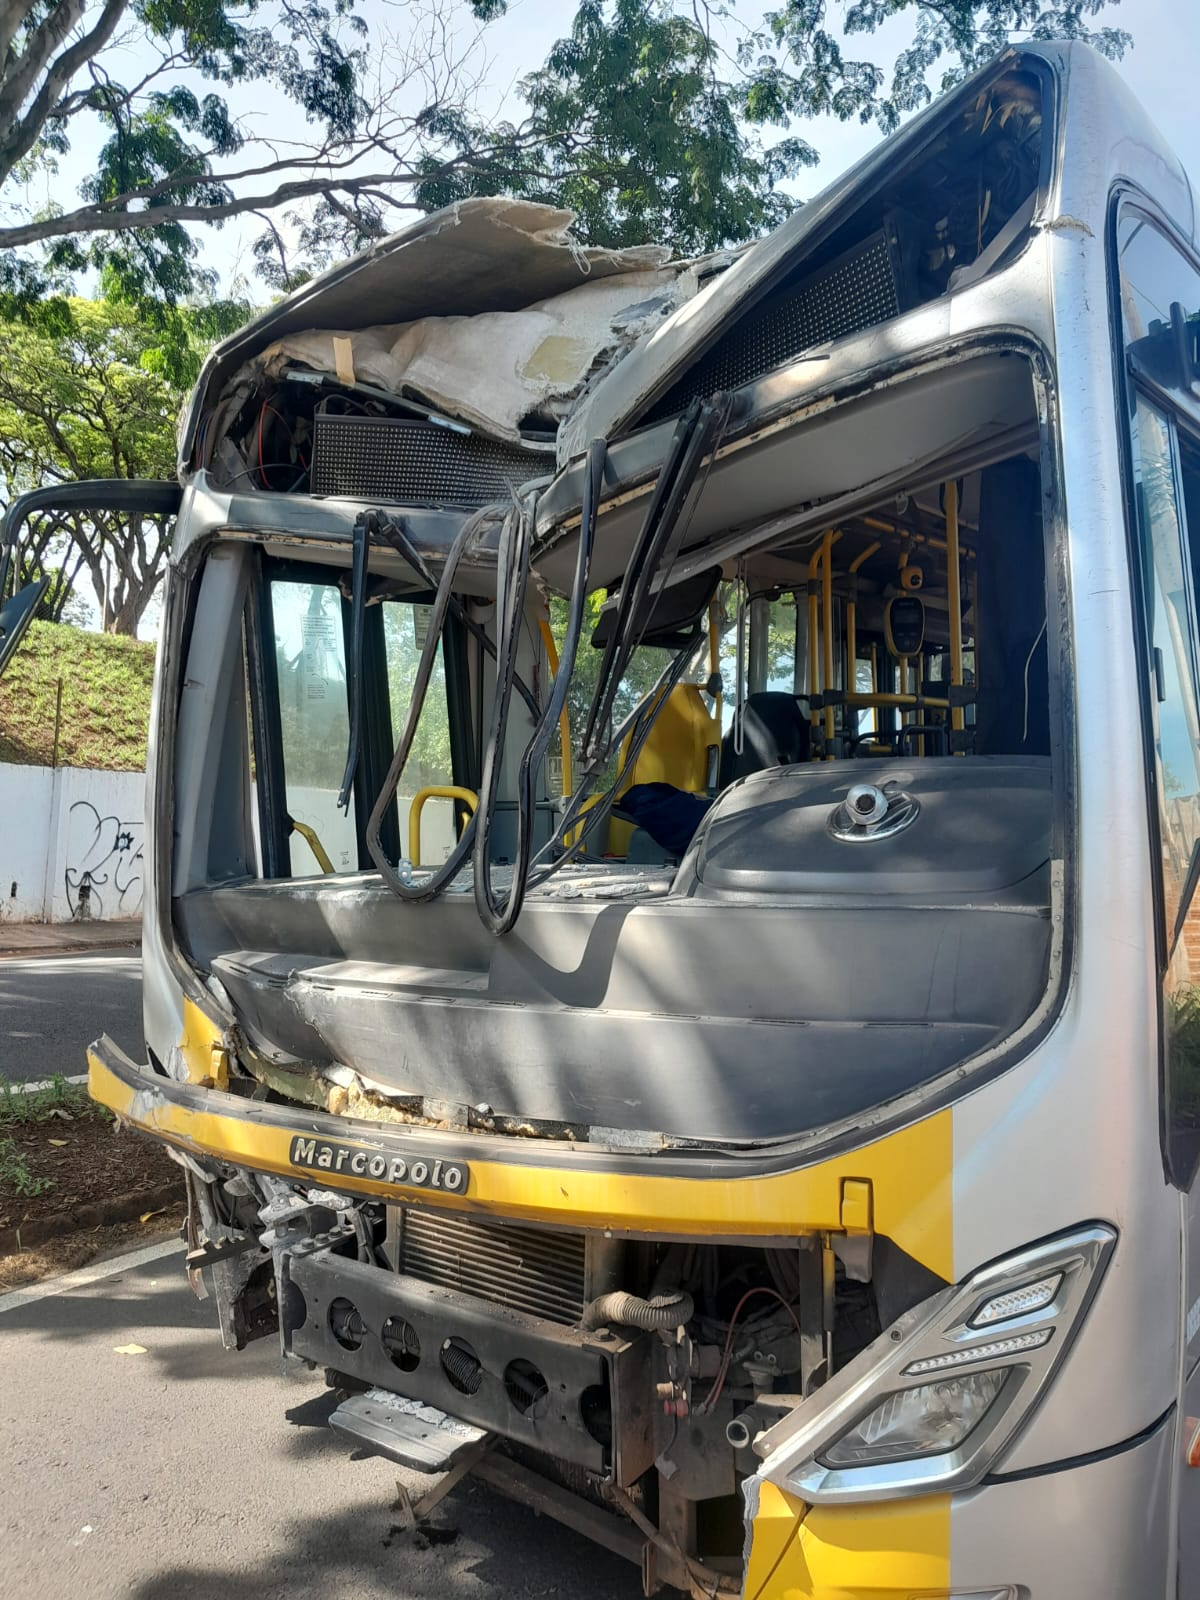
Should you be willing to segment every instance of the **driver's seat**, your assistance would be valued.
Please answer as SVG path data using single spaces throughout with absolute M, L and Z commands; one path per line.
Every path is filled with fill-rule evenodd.
M 794 694 L 778 691 L 751 693 L 734 716 L 733 726 L 722 740 L 719 785 L 722 790 L 741 778 L 772 767 L 809 762 L 812 745 L 810 723 Z M 741 752 L 736 749 L 739 722 L 741 726 Z

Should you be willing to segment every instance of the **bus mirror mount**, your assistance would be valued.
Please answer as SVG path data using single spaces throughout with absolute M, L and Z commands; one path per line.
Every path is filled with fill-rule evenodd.
M 96 479 L 49 486 L 16 496 L 0 521 L 0 673 L 4 670 L 24 635 L 50 582 L 46 576 L 18 588 L 21 570 L 20 543 L 27 523 L 37 512 L 105 512 L 170 517 L 178 514 L 182 496 L 180 484 L 171 480 Z M 5 601 L 11 574 L 15 592 Z

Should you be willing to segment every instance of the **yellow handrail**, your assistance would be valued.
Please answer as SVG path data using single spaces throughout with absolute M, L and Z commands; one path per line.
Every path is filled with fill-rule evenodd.
M 421 862 L 421 835 L 420 826 L 421 814 L 427 801 L 436 798 L 462 801 L 473 814 L 477 810 L 478 796 L 474 791 L 458 786 L 426 786 L 414 795 L 410 804 L 409 823 L 409 860 L 415 865 Z
M 856 668 L 857 652 L 857 622 L 856 589 L 852 586 L 846 607 L 847 675 L 847 688 L 851 689 L 855 686 L 857 678 Z M 850 562 L 849 571 L 852 577 L 856 574 L 864 563 L 880 549 L 880 543 L 876 541 L 868 546 Z
M 565 703 L 559 717 L 562 772 L 562 799 L 569 799 L 573 791 L 573 772 L 571 750 L 571 736 L 569 711 Z M 548 619 L 543 618 L 538 622 L 552 678 L 557 676 L 559 661 L 555 643 Z
M 324 874 L 333 874 L 335 870 L 331 860 L 321 843 L 315 830 L 309 826 L 291 818 L 291 831 L 299 834 L 307 843 Z
M 963 682 L 963 648 L 962 625 L 958 487 L 954 479 L 945 484 L 945 521 L 947 537 L 947 595 L 949 610 L 949 635 L 951 662 L 951 687 L 961 687 Z M 951 725 L 954 732 L 964 729 L 964 714 L 961 705 L 951 707 Z

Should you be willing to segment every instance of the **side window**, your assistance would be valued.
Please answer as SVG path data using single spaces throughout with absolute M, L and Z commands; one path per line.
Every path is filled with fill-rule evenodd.
M 439 643 L 435 666 L 397 798 L 403 854 L 409 854 L 409 826 L 413 800 L 422 790 L 454 786 L 454 779 L 443 643 Z M 389 704 L 394 741 L 400 738 L 410 707 L 412 686 L 427 633 L 429 606 L 387 601 L 382 607 Z M 430 798 L 420 811 L 421 860 L 427 864 L 438 864 L 450 854 L 457 837 L 455 802 L 446 798 Z
M 337 798 L 346 759 L 349 728 L 345 653 L 340 593 L 334 585 L 274 581 L 271 586 L 286 801 L 289 816 L 301 827 L 291 835 L 292 871 L 297 877 L 325 872 L 319 853 L 324 852 L 334 872 L 358 869 L 357 817 L 353 797 L 347 814 L 338 807 Z
M 1134 459 L 1142 549 L 1155 735 L 1155 782 L 1158 797 L 1167 965 L 1163 1001 L 1168 1153 L 1176 1180 L 1188 1182 L 1200 1157 L 1200 897 L 1195 896 L 1195 877 L 1200 858 L 1200 728 L 1194 612 L 1189 602 L 1190 576 L 1200 552 L 1190 544 L 1182 507 L 1196 503 L 1199 486 L 1193 474 L 1195 453 L 1181 454 L 1173 425 L 1163 413 L 1139 395 L 1137 402 Z M 1200 525 L 1193 525 L 1193 537 L 1200 536 Z

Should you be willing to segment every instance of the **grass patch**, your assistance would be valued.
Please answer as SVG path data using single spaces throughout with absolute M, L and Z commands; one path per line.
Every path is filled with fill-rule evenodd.
M 61 624 L 34 622 L 0 680 L 0 761 L 45 766 L 53 763 L 57 686 L 62 679 L 62 708 L 58 755 L 58 765 L 111 770 L 142 771 L 145 765 L 155 646 L 135 639 L 92 633 Z
M 46 1088 L 30 1092 L 5 1080 L 0 1080 L 0 1138 L 6 1128 L 25 1128 L 58 1120 L 67 1121 L 108 1118 L 112 1114 L 90 1098 L 85 1085 L 71 1083 L 61 1074 L 50 1079 Z
M 19 1198 L 26 1198 L 38 1195 L 53 1187 L 50 1179 L 35 1177 L 24 1155 L 11 1137 L 0 1136 L 0 1192 L 7 1190 Z

